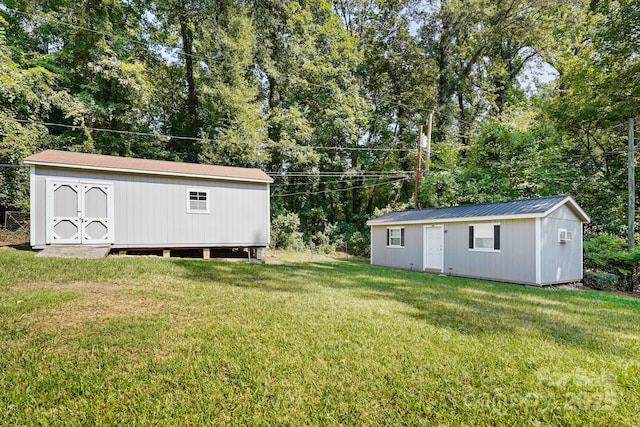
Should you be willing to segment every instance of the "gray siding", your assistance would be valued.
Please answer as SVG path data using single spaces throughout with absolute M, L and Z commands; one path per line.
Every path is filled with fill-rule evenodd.
M 405 230 L 405 244 L 404 248 L 393 248 L 387 247 L 386 234 L 387 226 L 375 226 L 371 227 L 371 264 L 398 268 L 402 269 L 422 271 L 423 259 L 423 226 L 419 225 L 404 226 Z
M 576 215 L 565 204 L 541 220 L 541 284 L 550 284 L 583 280 L 583 250 L 582 246 L 583 234 L 583 225 Z M 558 242 L 558 229 L 565 229 L 573 234 L 572 240 L 562 243 Z
M 177 247 L 200 246 L 267 246 L 269 238 L 269 189 L 267 184 L 127 174 L 83 171 L 55 168 L 35 167 L 32 200 L 34 229 L 32 245 L 40 247 L 45 245 L 45 222 L 46 178 L 81 179 L 105 181 L 113 183 L 114 221 L 114 247 Z M 197 213 L 187 213 L 187 188 L 209 190 L 210 210 L 209 214 Z
M 535 259 L 535 219 L 517 220 L 490 221 L 490 223 L 499 223 L 501 227 L 501 251 L 476 251 L 468 249 L 468 222 L 444 223 L 444 273 L 453 275 L 528 284 L 536 284 Z M 386 226 L 375 226 L 371 228 L 371 264 L 407 269 L 423 270 L 423 225 L 405 225 L 405 248 L 387 248 L 386 243 Z
M 488 222 L 500 224 L 500 239 L 501 247 L 500 251 L 475 251 L 468 248 L 469 223 L 453 223 L 445 224 L 444 262 L 444 273 L 453 275 L 528 284 L 535 284 L 535 222 L 532 218 L 525 220 L 505 220 Z

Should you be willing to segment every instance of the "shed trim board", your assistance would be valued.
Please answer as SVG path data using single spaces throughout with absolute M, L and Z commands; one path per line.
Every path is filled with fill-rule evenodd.
M 214 175 L 192 174 L 173 172 L 165 172 L 136 169 L 115 168 L 103 167 L 97 167 L 68 164 L 53 163 L 29 161 L 25 161 L 24 164 L 33 165 L 62 168 L 75 169 L 93 171 L 104 171 L 120 173 L 140 174 L 166 176 L 172 176 L 190 178 L 211 179 L 215 180 L 252 182 L 269 183 L 273 181 L 268 180 L 244 178 L 230 177 Z
M 371 264 L 404 269 L 446 274 L 456 276 L 542 286 L 582 280 L 584 263 L 582 250 L 583 224 L 589 222 L 589 218 L 569 195 L 519 200 L 497 204 L 467 205 L 459 207 L 394 212 L 369 221 L 371 241 Z M 494 234 L 494 249 L 477 249 L 473 230 L 482 225 L 493 226 Z M 386 244 L 387 230 L 391 227 L 405 227 L 405 247 L 389 249 Z M 430 246 L 429 236 L 442 243 L 441 264 L 428 256 L 439 253 Z M 558 229 L 566 230 L 574 237 L 564 240 L 558 239 Z M 490 245 L 488 234 L 485 229 L 480 238 L 488 241 L 480 243 Z M 438 236 L 436 230 L 443 230 Z M 501 216 L 495 212 L 505 212 Z
M 535 265 L 536 279 L 536 283 L 541 283 L 542 279 L 542 251 L 541 238 L 542 234 L 541 229 L 541 219 L 536 217 L 535 222 Z
M 36 239 L 37 223 L 36 218 L 36 214 L 35 203 L 30 203 L 30 241 L 35 243 Z M 36 182 L 35 177 L 36 175 L 35 166 L 31 165 L 30 168 L 30 195 L 36 194 Z

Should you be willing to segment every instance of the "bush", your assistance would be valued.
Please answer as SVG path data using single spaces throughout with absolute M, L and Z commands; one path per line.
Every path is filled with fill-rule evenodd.
M 370 239 L 368 233 L 362 233 L 359 231 L 355 231 L 357 232 L 352 233 L 348 242 L 348 252 L 354 255 L 365 256 L 369 257 L 370 253 Z
M 640 249 L 630 252 L 627 251 L 627 244 L 625 240 L 621 238 L 607 234 L 600 234 L 584 242 L 584 263 L 586 269 L 598 272 L 603 272 L 615 275 L 618 279 L 617 289 L 627 291 L 632 291 L 640 286 Z
M 609 291 L 614 290 L 625 290 L 626 286 L 625 283 L 619 283 L 619 277 L 615 274 L 604 272 L 598 272 L 587 270 L 584 274 L 584 285 L 594 289 Z
M 271 224 L 271 247 L 288 250 L 303 251 L 305 247 L 302 234 L 299 230 L 300 220 L 296 213 L 284 212 L 274 217 Z
M 330 224 L 326 224 L 323 230 L 315 233 L 311 238 L 310 244 L 311 248 L 321 254 L 332 254 L 336 252 L 336 243 L 334 239 L 336 238 L 336 232 L 337 226 Z

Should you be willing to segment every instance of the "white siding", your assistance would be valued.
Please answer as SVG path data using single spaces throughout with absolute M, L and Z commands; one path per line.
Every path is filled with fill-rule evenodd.
M 115 247 L 149 247 L 228 246 L 267 246 L 269 229 L 269 193 L 267 184 L 166 177 L 115 173 L 108 173 L 36 167 L 34 191 L 32 201 L 36 226 L 32 246 L 43 246 L 45 242 L 45 178 L 52 177 L 108 181 L 113 183 Z M 210 202 L 210 212 L 206 214 L 200 213 L 187 213 L 187 189 L 201 188 L 209 190 Z
M 469 250 L 468 246 L 469 232 L 469 223 L 453 223 L 445 224 L 444 263 L 444 273 L 453 275 L 528 284 L 535 284 L 535 234 L 534 220 L 491 220 L 490 224 L 500 224 L 500 251 L 485 251 Z
M 468 244 L 469 222 L 444 223 L 444 274 L 528 284 L 535 284 L 535 228 L 533 219 L 519 220 L 489 221 L 493 224 L 499 223 L 501 227 L 501 250 L 488 252 L 469 250 Z M 422 270 L 423 258 L 423 225 L 406 225 L 405 230 L 405 248 L 386 248 L 386 226 L 372 226 L 371 259 L 372 264 L 411 270 Z
M 541 240 L 541 284 L 548 284 L 578 281 L 583 279 L 583 267 L 582 263 L 583 251 L 582 243 L 583 237 L 583 224 L 573 212 L 565 204 L 541 220 L 542 225 Z M 558 229 L 565 229 L 572 233 L 572 239 L 564 243 L 558 242 Z
M 387 247 L 387 227 L 383 226 L 373 226 L 371 229 L 371 264 L 398 268 L 402 269 L 422 271 L 423 255 L 422 231 L 423 227 L 418 225 L 404 226 L 405 244 L 403 248 L 395 248 Z

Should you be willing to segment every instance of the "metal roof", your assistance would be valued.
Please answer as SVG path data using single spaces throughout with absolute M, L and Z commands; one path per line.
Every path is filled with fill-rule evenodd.
M 368 225 L 375 225 L 395 223 L 411 223 L 432 222 L 442 220 L 449 221 L 457 219 L 476 219 L 481 220 L 485 218 L 532 218 L 544 216 L 565 203 L 569 203 L 572 209 L 583 222 L 589 222 L 589 218 L 569 195 L 557 195 L 544 197 L 498 202 L 464 205 L 449 207 L 392 212 L 369 221 Z
M 174 176 L 193 177 L 209 179 L 221 179 L 270 183 L 274 180 L 260 169 L 222 166 L 154 160 L 92 154 L 52 150 L 47 150 L 25 158 L 24 163 L 28 165 L 109 171 Z

